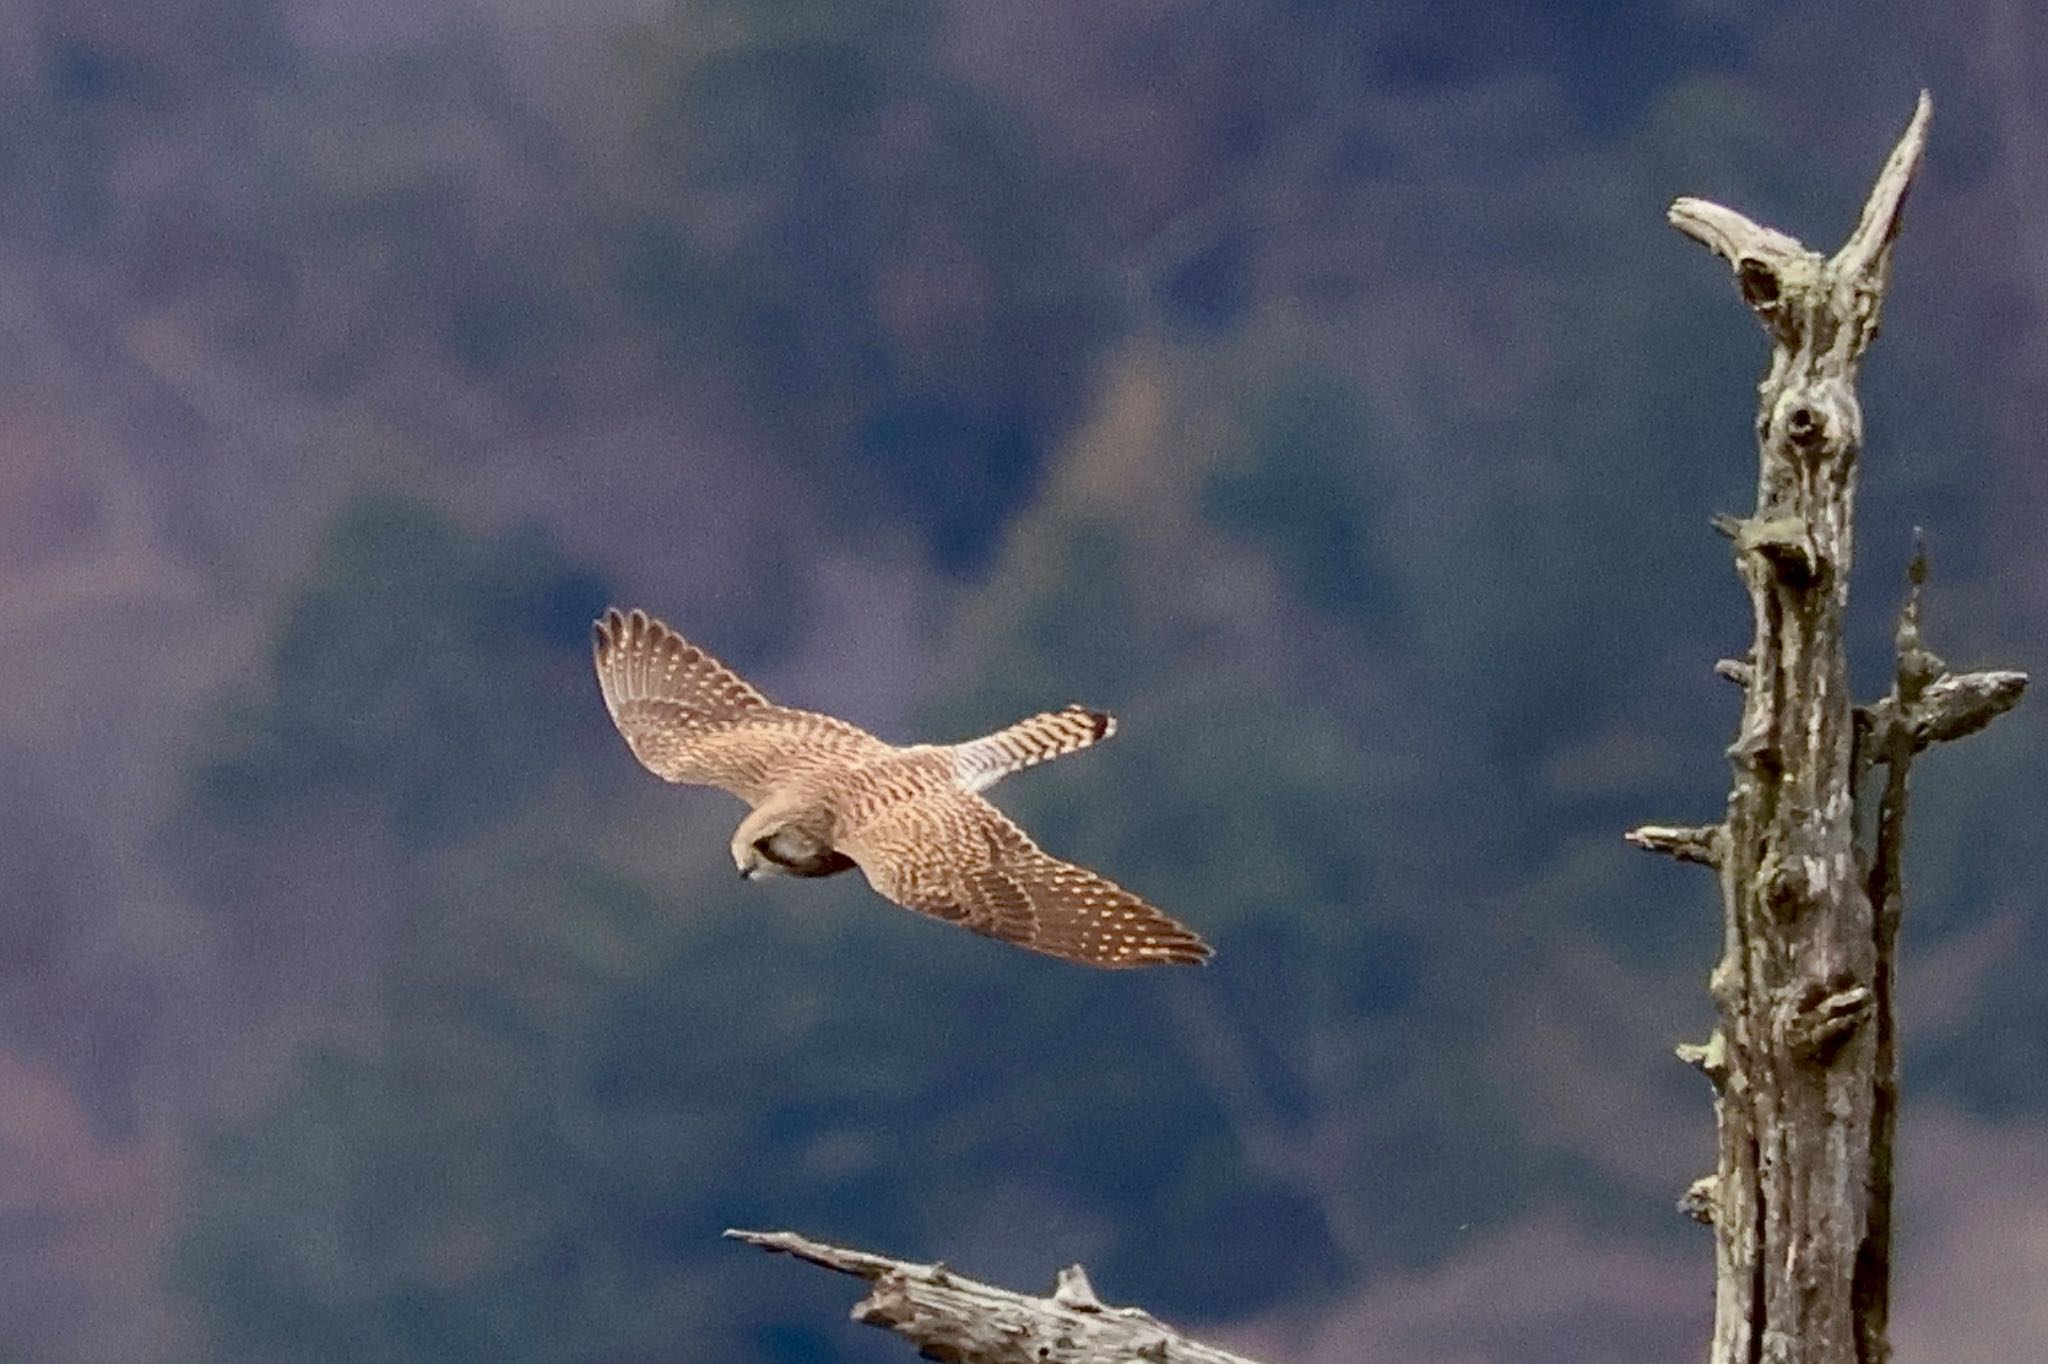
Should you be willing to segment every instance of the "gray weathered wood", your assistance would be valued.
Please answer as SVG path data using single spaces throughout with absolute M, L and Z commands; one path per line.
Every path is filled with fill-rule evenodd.
M 915 1345 L 924 1357 L 956 1364 L 1097 1364 L 1125 1360 L 1135 1364 L 1253 1364 L 1247 1359 L 1190 1339 L 1138 1308 L 1109 1308 L 1098 1299 L 1081 1265 L 1062 1269 L 1053 1295 L 1043 1298 L 1017 1293 L 961 1276 L 939 1264 L 919 1264 L 813 1240 L 795 1233 L 728 1230 L 725 1236 L 867 1280 L 873 1287 L 852 1310 L 852 1320 L 894 1331 Z
M 1729 261 L 1742 295 L 1773 341 L 1758 408 L 1760 470 L 1755 513 L 1716 521 L 1731 540 L 1753 610 L 1754 644 L 1748 657 L 1716 668 L 1746 690 L 1725 820 L 1706 829 L 1651 824 L 1629 835 L 1638 845 L 1717 869 L 1725 913 L 1724 954 L 1710 977 L 1721 1025 L 1709 1043 L 1679 1050 L 1716 1085 L 1719 1169 L 1687 1190 L 1682 1209 L 1715 1227 L 1717 1282 L 1712 1364 L 1881 1364 L 1887 1357 L 1892 1152 L 1897 1106 L 1895 963 L 1908 768 L 1916 751 L 1978 729 L 2016 702 L 2027 679 L 2017 672 L 1952 674 L 1919 640 L 1919 559 L 1897 639 L 1897 678 L 1890 697 L 1859 710 L 1848 696 L 1843 639 L 1863 417 L 1855 388 L 1862 353 L 1876 335 L 1902 208 L 1924 146 L 1931 106 L 1926 94 L 1878 178 L 1854 234 L 1831 258 L 1721 205 L 1680 198 L 1669 211 L 1672 224 Z M 1888 769 L 1875 819 L 1857 820 L 1858 778 L 1881 762 Z M 1858 827 L 1872 828 L 1872 847 L 1859 847 Z

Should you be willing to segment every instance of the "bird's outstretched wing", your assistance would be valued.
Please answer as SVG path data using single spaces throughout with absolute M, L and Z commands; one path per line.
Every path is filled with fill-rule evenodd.
M 1124 968 L 1163 964 L 1200 964 L 1210 956 L 1210 949 L 1197 934 L 1129 891 L 1087 869 L 1044 853 L 1021 829 L 981 796 L 943 786 L 886 806 L 841 833 L 837 844 L 860 866 L 875 890 L 895 903 L 1029 949 L 1097 967 Z
M 809 772 L 836 770 L 887 750 L 887 745 L 862 729 L 830 716 L 776 705 L 724 664 L 645 612 L 611 610 L 593 624 L 595 670 L 609 713 L 637 759 L 667 781 L 717 786 L 757 805 L 770 791 Z

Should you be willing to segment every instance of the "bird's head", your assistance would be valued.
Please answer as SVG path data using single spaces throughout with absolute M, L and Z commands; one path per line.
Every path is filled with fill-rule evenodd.
M 851 865 L 833 850 L 828 821 L 814 808 L 787 809 L 763 806 L 744 820 L 734 834 L 730 853 L 742 879 L 752 879 L 764 875 L 818 876 Z

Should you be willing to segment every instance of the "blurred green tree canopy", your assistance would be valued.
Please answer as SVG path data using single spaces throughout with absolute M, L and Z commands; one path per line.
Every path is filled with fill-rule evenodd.
M 177 1231 L 176 1284 L 201 1314 L 195 1360 L 798 1360 L 838 1351 L 718 1229 L 785 1224 L 1022 1279 L 1082 1256 L 1111 1295 L 1191 1318 L 1295 1307 L 1452 1254 L 1535 1206 L 1673 1239 L 1657 1114 L 1706 1110 L 1666 1046 L 1704 1025 L 1715 916 L 1701 883 L 1619 846 L 1630 822 L 1711 814 L 1733 706 L 1708 673 L 1745 624 L 1704 515 L 1743 503 L 1755 336 L 1713 273 L 1656 235 L 1654 215 L 1679 190 L 1818 212 L 1812 180 L 1755 79 L 1718 72 L 1719 28 L 1661 6 L 1592 27 L 1683 37 L 1660 81 L 1619 88 L 1571 58 L 1592 21 L 1528 12 L 1490 22 L 1295 1 L 1111 7 L 1100 40 L 1015 49 L 1017 71 L 976 68 L 959 48 L 963 7 L 932 0 L 677 0 L 625 43 L 617 143 L 555 121 L 484 29 L 458 24 L 400 46 L 299 46 L 274 4 L 193 0 L 148 44 L 65 33 L 41 86 L 0 71 L 0 230 L 134 291 L 111 336 L 165 315 L 315 415 L 352 414 L 379 438 L 334 441 L 334 483 L 433 489 L 351 500 L 263 618 L 257 660 L 193 741 L 159 858 L 226 939 L 220 1006 L 253 1037 L 194 1138 Z M 887 909 L 858 883 L 736 888 L 721 857 L 731 804 L 662 789 L 626 758 L 589 682 L 585 634 L 605 581 L 549 539 L 447 495 L 498 432 L 544 441 L 649 405 L 706 411 L 739 452 L 704 499 L 734 519 L 786 498 L 816 504 L 820 541 L 778 540 L 737 575 L 754 596 L 809 603 L 826 555 L 915 577 L 903 609 L 937 679 L 920 710 L 932 738 L 965 736 L 1073 698 L 1117 711 L 1119 738 L 996 793 L 1053 850 L 1100 866 L 1214 937 L 1220 965 L 1184 975 L 1089 976 Z M 2023 868 L 2047 793 L 2033 739 L 1930 763 L 1916 828 L 1913 934 L 2027 962 L 2048 955 Z M 1872 366 L 1871 561 L 1858 597 L 1869 639 L 1882 640 L 1903 489 L 1989 522 L 2013 480 L 1963 478 L 1994 437 L 1992 379 L 1941 361 L 1980 347 L 1899 314 Z M 2040 1112 L 2044 1004 L 2020 971 L 1990 972 L 1910 1053 L 1927 1090 L 1993 1115 Z M 614 489 L 696 455 L 633 436 L 596 450 Z M 1951 620 L 2025 610 L 1962 552 Z M 758 612 L 729 611 L 793 654 L 817 607 Z M 1191 222 L 1192 249 L 1160 270 L 1150 252 Z
M 1010 112 L 948 68 L 941 45 L 942 8 L 932 0 L 758 4 L 751 0 L 678 0 L 631 56 L 640 132 L 621 238 L 621 278 L 631 305 L 684 363 L 727 371 L 766 429 L 787 446 L 801 474 L 863 514 L 906 518 L 941 567 L 972 567 L 985 558 L 994 528 L 1026 498 L 1045 453 L 1084 398 L 1088 364 L 1115 327 L 1114 297 L 1101 244 L 1091 246 L 1080 182 L 1052 162 Z

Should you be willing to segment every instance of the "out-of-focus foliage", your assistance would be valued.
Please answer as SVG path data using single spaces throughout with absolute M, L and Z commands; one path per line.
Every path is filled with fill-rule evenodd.
M 1376 548 L 1373 521 L 1387 500 L 1364 453 L 1371 449 L 1369 424 L 1360 395 L 1327 376 L 1305 375 L 1262 394 L 1242 451 L 1211 475 L 1203 508 L 1213 523 L 1257 545 L 1284 572 L 1290 590 L 1307 604 L 1385 627 L 1398 611 L 1388 567 Z
M 226 704 L 197 773 L 186 819 L 194 826 L 232 830 L 221 853 L 295 816 L 357 811 L 375 831 L 412 847 L 438 844 L 494 817 L 565 764 L 578 732 L 583 680 L 579 629 L 603 605 L 603 589 L 590 573 L 565 566 L 535 532 L 518 532 L 484 546 L 473 543 L 424 503 L 374 495 L 354 505 L 328 530 L 313 567 L 273 634 L 264 684 Z
M 614 303 L 596 284 L 601 257 L 572 190 L 590 174 L 512 86 L 502 65 L 475 44 L 448 40 L 413 51 L 334 54 L 309 63 L 299 78 L 252 109 L 245 165 L 234 168 L 234 211 L 218 227 L 232 276 L 213 282 L 206 318 L 223 347 L 325 396 L 390 381 L 393 365 L 430 363 L 544 414 L 573 399 L 577 347 L 594 348 Z
M 641 120 L 634 191 L 623 227 L 622 278 L 635 308 L 685 364 L 728 370 L 758 418 L 824 493 L 910 520 L 940 566 L 972 566 L 983 558 L 995 527 L 1026 497 L 1047 447 L 1084 393 L 1083 376 L 1111 325 L 1111 286 L 1071 174 L 1061 174 L 1008 112 L 945 66 L 939 37 L 945 11 L 932 0 L 804 1 L 766 5 L 749 0 L 684 0 L 671 6 L 631 61 Z
M 193 1360 L 810 1360 L 847 1346 L 801 1289 L 715 1240 L 725 1224 L 796 1225 L 1026 1284 L 1081 1257 L 1109 1295 L 1194 1319 L 1299 1311 L 1458 1255 L 1539 1207 L 1642 1240 L 1687 1237 L 1668 1200 L 1710 1158 L 1707 1101 L 1667 1047 L 1706 1028 L 1715 912 L 1705 880 L 1622 847 L 1631 822 L 1712 816 L 1735 699 L 1708 671 L 1744 640 L 1743 601 L 1704 519 L 1749 497 L 1749 406 L 1762 345 L 1716 267 L 1657 225 L 1673 193 L 1708 193 L 1826 244 L 1844 232 L 1896 114 L 1861 65 L 1777 72 L 1769 53 L 1807 51 L 1818 6 L 1335 6 L 1320 0 L 678 0 L 662 9 L 418 3 L 395 35 L 351 6 L 168 0 L 0 11 L 0 321 L 12 347 L 0 372 L 0 582 L 35 564 L 46 519 L 107 551 L 0 600 L 12 694 L 0 1022 L 37 1067 L 91 1098 L 75 1113 L 174 1215 L 137 1224 L 118 1283 L 161 1254 Z M 1096 977 L 881 906 L 857 880 L 738 888 L 722 860 L 731 802 L 660 787 L 609 732 L 588 675 L 585 630 L 608 578 L 803 704 L 887 695 L 914 737 L 963 737 L 1072 698 L 1116 711 L 1118 738 L 996 792 L 1052 850 L 1098 864 L 1217 940 L 1209 971 Z M 2006 282 L 2000 122 L 1949 90 L 1868 384 L 1859 690 L 1873 692 L 1908 524 L 1935 529 L 1934 639 L 1959 662 L 1999 663 L 2038 631 L 2039 588 L 1997 576 L 2040 519 L 2025 462 L 2026 308 Z M 2046 800 L 2027 712 L 1918 772 L 1907 975 L 1915 1091 L 1997 1116 L 2042 1110 L 2042 1003 L 2018 964 L 2048 956 L 2027 852 Z M 21 1339 L 58 1341 L 82 1311 L 57 1303 Z

